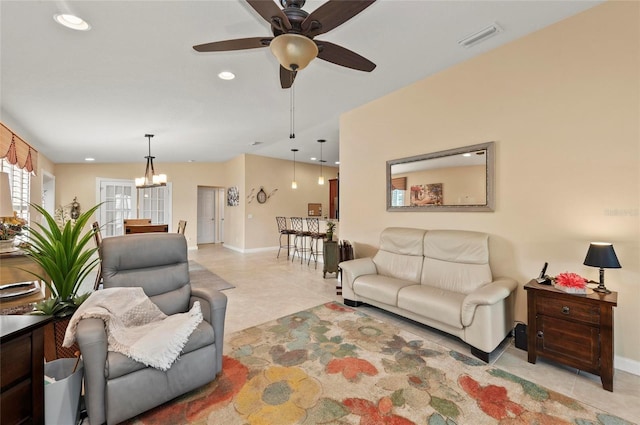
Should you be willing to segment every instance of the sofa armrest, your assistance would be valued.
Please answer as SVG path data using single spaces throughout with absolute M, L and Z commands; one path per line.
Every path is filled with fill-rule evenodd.
M 493 305 L 507 298 L 517 288 L 517 282 L 509 278 L 501 278 L 479 288 L 475 291 L 468 294 L 463 301 L 461 311 L 461 320 L 464 327 L 469 326 L 473 321 L 476 307 L 480 305 Z
M 338 265 L 342 271 L 342 285 L 346 284 L 349 288 L 353 288 L 353 283 L 356 278 L 363 275 L 373 274 L 377 274 L 377 268 L 371 257 L 366 257 L 342 262 Z
M 105 402 L 105 395 L 106 381 L 105 374 L 108 345 L 104 321 L 102 319 L 90 318 L 79 320 L 77 327 L 76 334 L 76 338 L 82 355 L 84 368 L 85 401 L 87 410 L 91 423 L 101 424 L 106 421 Z
M 224 329 L 227 301 L 227 296 L 220 291 L 205 285 L 192 285 L 190 303 L 190 307 L 199 300 L 204 320 L 213 326 L 216 349 L 216 374 L 222 370 L 223 345 L 224 335 Z

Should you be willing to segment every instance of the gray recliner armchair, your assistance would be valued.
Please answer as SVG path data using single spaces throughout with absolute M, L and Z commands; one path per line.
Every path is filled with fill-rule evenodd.
M 147 296 L 167 315 L 185 312 L 189 310 L 195 301 L 199 301 L 204 319 L 190 337 L 179 357 L 166 372 L 146 366 L 119 353 L 108 351 L 104 322 L 100 319 L 82 319 L 78 325 L 76 335 L 83 359 L 85 378 L 85 401 L 91 425 L 116 424 L 214 380 L 222 368 L 224 327 L 227 299 L 223 293 L 209 287 L 190 285 L 186 240 L 183 234 L 153 233 L 105 238 L 101 243 L 103 280 L 103 288 L 124 287 L 142 287 Z

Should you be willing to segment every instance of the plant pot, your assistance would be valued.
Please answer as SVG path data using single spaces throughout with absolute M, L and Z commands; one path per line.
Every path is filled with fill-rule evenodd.
M 326 237 L 328 241 L 332 241 L 333 239 L 333 232 L 331 232 L 327 231 L 326 233 Z
M 80 350 L 77 342 L 68 348 L 62 346 L 67 327 L 72 316 L 68 316 L 63 318 L 57 318 L 45 326 L 45 358 L 49 361 L 64 358 L 76 358 L 75 353 Z
M 8 240 L 0 240 L 0 252 L 9 252 L 13 250 L 14 246 L 14 239 L 10 239 Z

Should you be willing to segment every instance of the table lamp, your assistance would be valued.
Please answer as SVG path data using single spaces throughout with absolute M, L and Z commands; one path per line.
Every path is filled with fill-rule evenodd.
M 613 247 L 611 243 L 601 242 L 592 242 L 589 247 L 586 257 L 583 264 L 588 266 L 599 267 L 599 286 L 593 289 L 596 292 L 608 294 L 612 292 L 606 288 L 604 284 L 604 268 L 622 268 L 618 260 Z

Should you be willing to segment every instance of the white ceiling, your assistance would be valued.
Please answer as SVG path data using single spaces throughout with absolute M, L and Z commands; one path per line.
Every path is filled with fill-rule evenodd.
M 304 162 L 319 155 L 318 139 L 327 139 L 322 152 L 329 166 L 339 158 L 339 117 L 342 113 L 536 30 L 597 5 L 601 1 L 460 1 L 380 0 L 335 30 L 317 37 L 357 52 L 378 65 L 372 74 L 351 70 L 317 59 L 299 73 L 295 83 L 295 139 L 289 139 L 290 92 L 280 88 L 278 64 L 268 48 L 220 53 L 196 53 L 192 45 L 244 37 L 271 36 L 268 24 L 243 1 L 223 0 L 177 1 L 0 1 L 1 120 L 18 132 L 55 163 L 79 163 L 92 156 L 99 162 L 143 162 L 148 149 L 144 133 L 155 133 L 151 148 L 157 163 L 190 161 L 207 162 L 225 161 L 243 153 L 292 159 L 291 147 L 300 149 L 295 158 Z M 53 13 L 68 10 L 86 19 L 93 28 L 87 32 L 72 31 L 53 22 Z M 505 30 L 470 49 L 459 46 L 456 41 L 495 22 Z M 236 80 L 222 81 L 216 75 L 225 69 L 236 74 Z M 304 10 L 311 12 L 325 1 L 308 0 Z

